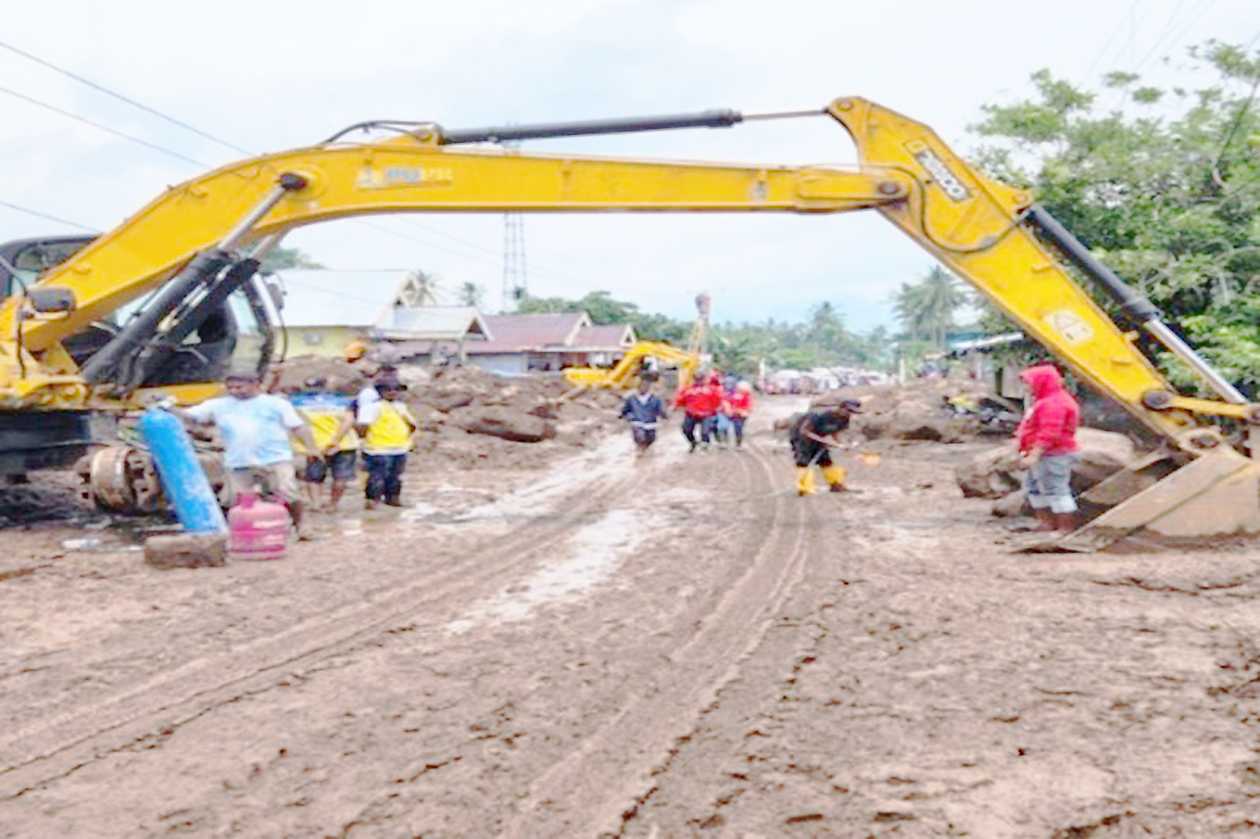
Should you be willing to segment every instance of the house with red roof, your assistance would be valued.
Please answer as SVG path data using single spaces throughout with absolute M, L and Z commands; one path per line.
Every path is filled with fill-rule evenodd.
M 490 337 L 487 341 L 470 342 L 465 348 L 468 362 L 484 369 L 503 374 L 518 375 L 533 372 L 556 371 L 575 366 L 612 366 L 638 339 L 631 324 L 594 325 L 586 312 L 564 313 L 483 315 Z

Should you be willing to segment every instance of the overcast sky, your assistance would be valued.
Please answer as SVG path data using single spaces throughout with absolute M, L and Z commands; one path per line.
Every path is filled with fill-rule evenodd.
M 1 39 L 249 150 L 272 151 L 307 144 L 366 117 L 431 119 L 451 128 L 727 108 L 749 111 L 820 107 L 839 95 L 863 95 L 927 123 L 964 154 L 978 142 L 966 133 L 984 104 L 1025 95 L 1028 75 L 1042 66 L 1082 83 L 1113 69 L 1136 70 L 1155 83 L 1175 73 L 1187 46 L 1213 37 L 1243 43 L 1260 34 L 1259 0 L 1061 0 L 1047 5 L 978 0 L 688 2 L 684 0 L 420 3 L 223 0 L 211 5 L 127 0 L 112 2 L 45 0 L 8 9 Z M 538 296 L 575 296 L 601 288 L 650 310 L 690 319 L 695 292 L 709 290 L 717 320 L 800 319 L 818 301 L 832 300 L 855 329 L 891 322 L 890 292 L 930 267 L 928 256 L 873 212 L 839 216 L 575 215 L 525 217 L 529 291 Z M 151 116 L 0 48 L 0 199 L 104 231 L 201 167 L 83 125 L 15 97 L 17 91 L 209 165 L 224 164 L 242 155 Z M 491 310 L 500 303 L 503 216 L 408 215 L 379 218 L 379 228 L 343 221 L 297 230 L 287 240 L 334 270 L 424 269 L 453 287 L 466 280 L 485 286 Z M 531 142 L 527 150 L 785 164 L 854 162 L 844 131 L 826 119 L 661 133 Z M 75 232 L 68 227 L 0 207 L 0 237 Z M 329 274 L 329 286 L 343 280 L 353 296 L 351 275 Z

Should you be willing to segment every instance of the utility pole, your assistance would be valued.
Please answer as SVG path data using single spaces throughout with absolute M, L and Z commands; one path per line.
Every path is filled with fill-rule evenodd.
M 514 311 L 517 305 L 527 294 L 527 270 L 524 225 L 524 216 L 520 213 L 505 213 L 503 217 L 503 275 L 501 309 L 504 313 Z M 505 154 L 518 154 L 519 142 L 504 143 Z

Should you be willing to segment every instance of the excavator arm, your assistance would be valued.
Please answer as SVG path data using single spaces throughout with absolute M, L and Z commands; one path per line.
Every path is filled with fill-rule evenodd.
M 0 311 L 0 408 L 29 410 L 123 403 L 142 381 L 134 375 L 120 388 L 118 370 L 135 370 L 134 358 L 143 358 L 191 293 L 207 294 L 245 263 L 240 250 L 306 224 L 364 214 L 411 212 L 573 212 L 577 211 L 837 213 L 874 208 L 988 298 L 1083 379 L 1190 458 L 1220 447 L 1221 437 L 1198 417 L 1225 416 L 1253 424 L 1260 420 L 1253 406 L 1159 319 L 1156 309 L 1099 263 L 1023 190 L 986 178 L 958 157 L 927 127 L 862 98 L 841 98 L 816 111 L 755 115 L 724 111 L 669 117 L 453 131 L 431 124 L 372 123 L 365 126 L 397 132 L 388 142 L 348 143 L 339 135 L 318 146 L 270 155 L 227 166 L 176 187 L 49 273 L 27 294 L 11 298 Z M 846 129 L 858 148 L 859 168 L 712 165 L 505 152 L 500 149 L 456 149 L 463 143 L 707 126 L 724 127 L 752 119 L 829 116 Z M 1136 344 L 1136 333 L 1119 327 L 1073 277 L 1069 265 L 1116 300 L 1122 314 L 1192 368 L 1220 399 L 1191 399 L 1177 395 Z M 155 304 L 78 370 L 60 343 L 118 307 L 156 288 Z M 1253 492 L 1244 519 L 1260 530 L 1260 510 Z
M 582 388 L 627 388 L 633 386 L 637 379 L 644 358 L 654 357 L 669 366 L 676 366 L 681 370 L 680 387 L 685 386 L 700 365 L 700 356 L 660 342 L 640 341 L 632 345 L 611 369 L 585 367 L 570 368 L 564 371 L 565 378 L 572 385 Z

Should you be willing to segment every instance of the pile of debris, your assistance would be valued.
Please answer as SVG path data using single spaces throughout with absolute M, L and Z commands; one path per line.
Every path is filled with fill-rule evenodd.
M 852 427 L 870 440 L 883 439 L 948 443 L 969 442 L 986 433 L 1009 433 L 1009 429 L 995 427 L 983 420 L 982 415 L 960 406 L 979 405 L 986 396 L 976 383 L 945 379 L 917 380 L 909 385 L 877 386 L 841 389 L 815 398 L 811 403 L 811 409 L 838 404 L 841 400 L 856 398 L 863 402 L 862 414 L 854 419 Z
M 470 366 L 430 369 L 403 365 L 399 370 L 399 378 L 408 388 L 405 397 L 423 432 L 418 443 L 419 454 L 450 460 L 464 467 L 508 461 L 518 465 L 539 461 L 546 455 L 521 445 L 553 442 L 573 447 L 584 447 L 594 436 L 615 425 L 621 396 L 614 392 L 595 390 L 575 394 L 560 374 L 507 378 Z M 309 378 L 324 378 L 333 391 L 351 396 L 370 383 L 371 369 L 337 360 L 305 357 L 285 361 L 274 386 L 280 392 L 298 392 Z
M 993 512 L 995 516 L 1010 517 L 1028 513 L 1023 486 L 1026 473 L 1020 467 L 1018 454 L 1013 444 L 1005 444 L 980 453 L 955 468 L 955 477 L 964 497 L 994 499 Z M 1081 457 L 1072 474 L 1072 489 L 1078 496 L 1136 461 L 1139 454 L 1132 440 L 1123 434 L 1081 427 L 1076 434 Z

